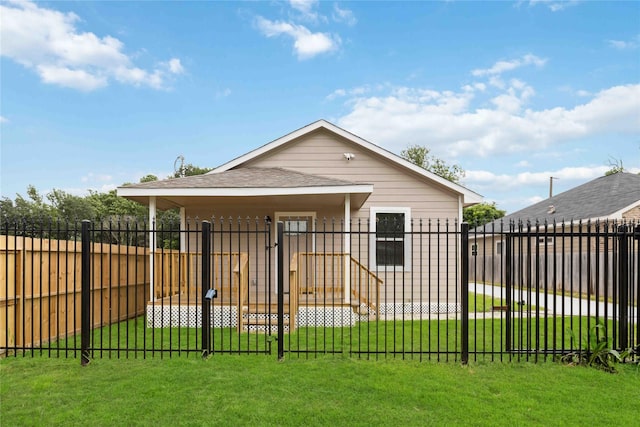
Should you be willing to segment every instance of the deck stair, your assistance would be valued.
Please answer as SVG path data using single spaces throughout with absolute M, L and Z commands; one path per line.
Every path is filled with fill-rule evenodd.
M 242 305 L 242 309 L 239 315 L 239 320 L 238 325 L 240 332 L 252 332 L 277 333 L 278 321 L 278 309 L 277 304 L 259 303 L 251 303 Z M 289 304 L 284 304 L 284 332 L 290 332 L 290 320 L 291 320 Z

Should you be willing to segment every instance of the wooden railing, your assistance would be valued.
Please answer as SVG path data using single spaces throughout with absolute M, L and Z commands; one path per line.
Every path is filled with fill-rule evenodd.
M 293 254 L 290 264 L 289 272 L 290 286 L 290 310 L 293 316 L 297 309 L 300 295 L 310 294 L 319 295 L 326 295 L 330 294 L 344 301 L 345 288 L 344 284 L 345 276 L 345 257 L 350 257 L 350 296 L 352 305 L 359 305 L 363 303 L 373 312 L 378 313 L 380 294 L 380 286 L 383 281 L 356 259 L 347 254 L 341 253 L 324 253 L 298 252 Z
M 182 252 L 175 250 L 165 250 L 155 253 L 154 266 L 154 293 L 156 298 L 164 298 L 180 294 L 187 295 L 195 300 L 201 290 L 201 253 L 193 252 Z M 242 301 L 241 291 L 247 292 L 248 286 L 248 254 L 244 252 L 218 252 L 210 254 L 212 258 L 211 269 L 212 285 L 218 292 L 218 297 L 221 301 L 228 302 L 235 301 L 238 296 L 238 301 Z
M 359 260 L 351 257 L 351 294 L 352 298 L 363 303 L 371 310 L 375 313 L 377 319 L 379 315 L 380 287 L 383 282 L 379 277 L 372 272 L 365 266 L 361 264 Z
M 244 317 L 243 315 L 244 305 L 247 301 L 249 289 L 249 257 L 247 253 L 240 253 L 238 262 L 234 268 L 234 278 L 239 285 L 239 293 L 237 315 L 237 325 L 239 333 L 243 331 L 244 323 Z
M 296 317 L 298 309 L 298 302 L 300 291 L 299 273 L 300 269 L 299 260 L 299 253 L 294 253 L 290 262 L 289 283 L 289 311 L 290 315 L 289 328 L 290 332 L 294 331 L 296 323 Z

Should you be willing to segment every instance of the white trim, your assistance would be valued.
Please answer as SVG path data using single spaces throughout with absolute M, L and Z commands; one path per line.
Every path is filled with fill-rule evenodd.
M 609 215 L 608 218 L 615 219 L 623 219 L 623 214 L 628 211 L 637 207 L 640 206 L 640 200 L 638 200 L 630 205 L 619 210 Z
M 344 289 L 345 287 L 344 301 L 346 304 L 350 304 L 351 274 L 351 242 L 350 225 L 351 217 L 350 213 L 351 209 L 351 201 L 350 194 L 345 194 L 344 213 L 344 230 L 343 236 L 345 257 L 344 258 Z
M 411 271 L 412 257 L 411 221 L 411 207 L 370 207 L 370 248 L 369 252 L 370 262 L 373 271 L 402 272 Z M 376 262 L 376 232 L 377 228 L 376 213 L 401 213 L 405 215 L 404 238 L 404 264 L 402 267 L 396 266 L 378 266 Z
M 188 237 L 186 231 L 187 226 L 186 211 L 185 207 L 179 207 L 180 225 L 180 229 L 184 231 L 180 232 L 180 252 L 186 252 L 187 248 L 187 241 L 186 241 Z
M 136 188 L 122 187 L 117 190 L 119 196 L 126 197 L 144 196 L 147 197 L 169 197 L 173 196 L 180 197 L 186 197 L 193 196 L 197 197 L 240 196 L 244 197 L 251 196 L 311 195 L 342 194 L 348 193 L 363 194 L 368 194 L 373 192 L 373 185 L 369 184 L 353 184 L 355 185 L 339 186 L 301 187 L 271 188 L 266 188 L 262 187 L 256 188 Z
M 150 227 L 149 238 L 149 246 L 150 260 L 149 258 L 150 266 L 150 299 L 152 302 L 155 301 L 154 285 L 154 274 L 155 266 L 154 268 L 155 260 L 155 233 L 156 205 L 156 197 L 149 197 L 149 223 Z
M 331 123 L 324 120 L 319 120 L 286 135 L 228 162 L 207 173 L 212 174 L 223 172 L 239 166 L 261 155 L 279 147 L 295 139 L 321 128 L 328 130 L 344 138 L 357 145 L 373 152 L 388 160 L 421 176 L 437 183 L 463 196 L 465 205 L 470 205 L 483 202 L 482 196 L 460 185 L 447 180 L 412 163 L 395 154 L 357 136 Z M 352 193 L 354 191 L 343 191 Z

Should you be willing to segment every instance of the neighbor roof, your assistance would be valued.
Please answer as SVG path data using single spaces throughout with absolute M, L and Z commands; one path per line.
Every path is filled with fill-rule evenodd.
M 622 219 L 622 213 L 640 205 L 640 175 L 621 172 L 610 175 L 600 177 L 506 216 L 486 225 L 488 229 L 493 224 L 499 226 L 500 222 L 507 224 L 511 221 L 535 221 L 551 223 L 561 223 L 567 221 L 606 219 Z
M 382 157 L 431 181 L 437 183 L 446 188 L 464 197 L 464 205 L 467 206 L 479 203 L 483 200 L 482 196 L 458 184 L 452 182 L 420 167 L 407 160 L 337 126 L 325 120 L 319 120 L 275 140 L 247 153 L 228 162 L 207 173 L 213 175 L 237 168 L 250 161 L 295 139 L 319 129 L 325 129 L 334 133 L 346 139 L 352 143 L 365 149 L 375 153 Z

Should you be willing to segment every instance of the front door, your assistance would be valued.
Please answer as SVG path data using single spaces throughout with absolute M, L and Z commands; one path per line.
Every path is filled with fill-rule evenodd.
M 308 283 L 313 283 L 313 278 L 309 276 L 313 273 L 313 269 L 304 268 L 307 264 L 306 260 L 311 258 L 308 255 L 314 252 L 315 244 L 315 234 L 314 236 L 316 212 L 275 212 L 276 223 L 281 220 L 284 225 L 284 231 L 283 242 L 277 242 L 283 245 L 284 287 L 285 294 L 289 293 L 290 286 L 289 279 L 291 276 L 291 261 L 295 261 L 294 268 L 301 287 L 305 287 Z M 279 292 L 276 283 L 276 293 Z M 276 270 L 278 264 L 276 258 Z

